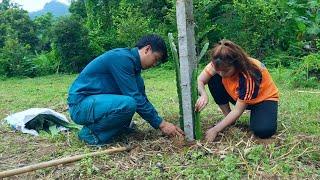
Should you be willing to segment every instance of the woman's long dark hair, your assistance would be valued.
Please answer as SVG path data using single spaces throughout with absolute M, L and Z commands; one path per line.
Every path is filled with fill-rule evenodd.
M 261 76 L 259 76 L 259 70 L 257 66 L 250 60 L 248 55 L 247 54 L 241 47 L 229 40 L 223 40 L 219 41 L 215 46 L 211 52 L 211 61 L 215 67 L 216 68 L 218 69 L 222 67 L 231 67 L 231 66 L 235 67 L 236 71 L 239 73 L 245 73 L 243 74 L 248 75 L 258 84 L 259 84 Z

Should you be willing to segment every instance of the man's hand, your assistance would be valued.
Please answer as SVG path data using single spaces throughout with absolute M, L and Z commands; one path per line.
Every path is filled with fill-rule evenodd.
M 177 127 L 171 123 L 167 122 L 163 120 L 160 125 L 159 127 L 160 129 L 165 135 L 170 136 L 178 136 L 180 138 L 184 138 L 184 132 L 178 127 Z
M 210 129 L 206 131 L 206 135 L 205 138 L 207 142 L 211 142 L 215 139 L 218 134 L 218 130 L 217 132 L 216 129 L 214 127 L 210 128 Z

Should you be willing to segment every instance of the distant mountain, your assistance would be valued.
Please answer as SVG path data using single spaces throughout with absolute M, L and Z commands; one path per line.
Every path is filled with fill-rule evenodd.
M 30 12 L 29 15 L 32 18 L 30 19 L 34 19 L 36 16 L 40 16 L 49 12 L 52 13 L 53 16 L 57 17 L 67 15 L 69 12 L 68 7 L 69 9 L 69 6 L 65 4 L 55 0 L 53 0 L 50 2 L 45 4 L 44 8 L 41 10 L 33 12 Z

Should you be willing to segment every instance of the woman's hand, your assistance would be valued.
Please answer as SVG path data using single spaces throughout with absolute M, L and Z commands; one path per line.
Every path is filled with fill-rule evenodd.
M 204 94 L 200 96 L 197 101 L 195 105 L 195 111 L 199 112 L 203 110 L 208 103 L 208 96 L 205 94 Z
M 205 138 L 207 142 L 210 142 L 214 141 L 214 140 L 217 136 L 218 135 L 218 131 L 215 131 L 217 130 L 213 127 L 211 128 L 210 129 L 206 131 L 206 135 Z

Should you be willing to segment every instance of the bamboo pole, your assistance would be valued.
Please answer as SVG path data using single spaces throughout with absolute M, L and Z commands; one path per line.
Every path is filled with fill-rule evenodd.
M 0 172 L 0 178 L 3 178 L 20 174 L 48 167 L 55 166 L 62 164 L 65 164 L 77 161 L 82 159 L 86 157 L 92 156 L 96 156 L 104 154 L 110 154 L 120 152 L 127 151 L 131 149 L 130 147 L 118 147 L 120 148 L 108 149 L 104 150 L 85 154 L 77 155 L 49 161 L 27 166 L 20 168 L 4 171 Z

